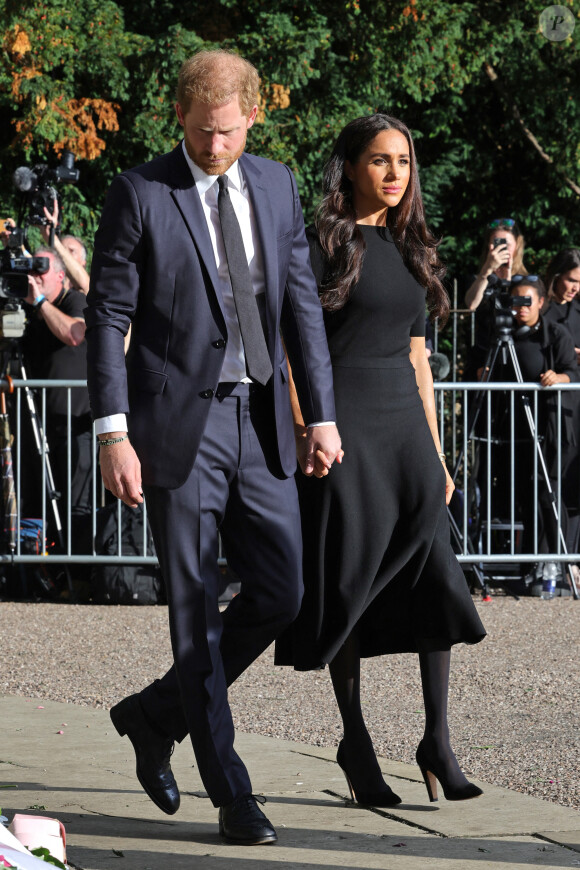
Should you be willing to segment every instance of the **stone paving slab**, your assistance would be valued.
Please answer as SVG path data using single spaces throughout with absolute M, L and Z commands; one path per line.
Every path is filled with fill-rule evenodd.
M 78 870 L 230 870 L 234 865 L 242 870 L 341 868 L 361 870 L 489 870 L 580 867 L 580 817 L 576 811 L 482 783 L 485 794 L 474 801 L 429 803 L 420 772 L 414 766 L 382 761 L 382 769 L 405 802 L 387 811 L 361 808 L 346 800 L 347 787 L 333 750 L 249 734 L 238 734 L 237 748 L 249 766 L 255 790 L 268 796 L 266 812 L 280 835 L 277 846 L 245 848 L 221 843 L 217 829 L 217 812 L 206 796 L 194 765 L 189 741 L 177 747 L 171 762 L 183 793 L 180 811 L 172 818 L 161 813 L 143 793 L 134 776 L 134 758 L 129 740 L 117 737 L 105 710 L 7 696 L 0 698 L 0 784 L 17 788 L 0 788 L 0 804 L 9 818 L 16 810 L 58 817 L 67 829 L 69 866 Z
M 565 846 L 570 849 L 580 852 L 580 819 L 576 830 L 566 831 L 540 831 L 537 835 L 545 839 L 546 841 Z M 576 859 L 578 863 L 574 865 L 580 867 L 580 859 Z

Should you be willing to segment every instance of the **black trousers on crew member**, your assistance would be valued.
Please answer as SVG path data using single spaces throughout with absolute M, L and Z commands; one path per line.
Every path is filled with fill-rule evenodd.
M 70 509 L 71 527 L 71 543 L 73 552 L 89 554 L 92 547 L 92 529 L 91 525 L 93 477 L 96 447 L 90 413 L 70 417 L 70 431 L 66 415 L 46 413 L 46 437 L 49 449 L 47 456 L 52 470 L 56 492 L 58 493 L 57 505 L 63 532 L 63 543 L 66 548 L 67 519 Z M 22 439 L 21 451 L 22 461 L 21 489 L 22 495 L 22 515 L 29 517 L 42 517 L 42 458 L 38 455 L 31 426 L 24 413 L 21 427 Z M 49 541 L 55 541 L 57 532 L 50 506 L 48 502 L 46 509 Z M 70 476 L 68 468 L 70 450 Z M 70 505 L 68 494 L 70 482 Z
M 234 729 L 226 689 L 275 639 L 298 614 L 302 595 L 302 551 L 299 512 L 294 479 L 283 477 L 277 469 L 273 408 L 269 389 L 252 385 L 220 385 L 213 402 L 195 464 L 185 484 L 173 490 L 147 486 L 145 492 L 151 526 L 167 590 L 174 664 L 164 677 L 144 689 L 139 697 L 146 715 L 159 730 L 180 742 L 189 732 L 201 778 L 214 806 L 222 806 L 252 790 L 247 770 L 234 749 Z M 229 565 L 241 580 L 241 590 L 221 615 L 219 609 L 218 531 L 222 539 Z

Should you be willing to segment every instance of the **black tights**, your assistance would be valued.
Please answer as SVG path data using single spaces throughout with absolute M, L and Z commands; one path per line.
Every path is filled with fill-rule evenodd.
M 357 632 L 355 628 L 329 666 L 332 682 L 344 729 L 343 749 L 349 769 L 357 768 L 365 779 L 365 789 L 378 788 L 382 777 L 362 712 L 360 696 L 360 652 Z M 450 644 L 445 640 L 432 639 L 428 641 L 418 641 L 419 657 L 425 712 L 425 729 L 422 742 L 428 754 L 445 772 L 450 785 L 458 787 L 466 782 L 450 745 L 447 713 L 450 664 Z
M 360 688 L 360 655 L 357 632 L 353 631 L 330 664 L 329 668 L 335 695 L 343 723 L 344 737 L 342 744 L 347 768 L 354 783 L 355 791 L 379 792 L 385 785 L 361 709 Z M 358 781 L 352 778 L 358 775 Z

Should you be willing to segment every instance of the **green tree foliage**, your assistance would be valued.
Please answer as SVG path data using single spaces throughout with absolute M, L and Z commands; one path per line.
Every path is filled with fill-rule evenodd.
M 561 247 L 580 244 L 580 105 L 578 101 L 580 20 L 571 37 L 557 43 L 540 34 L 537 4 L 527 0 L 453 3 L 430 0 L 223 0 L 178 4 L 171 0 L 30 0 L 0 0 L 5 32 L 0 70 L 0 157 L 2 168 L 1 217 L 17 208 L 9 176 L 16 165 L 56 161 L 64 146 L 76 153 L 82 177 L 78 185 L 64 188 L 66 226 L 91 240 L 107 185 L 115 173 L 172 148 L 181 136 L 172 105 L 177 70 L 182 60 L 201 47 L 229 47 L 254 62 L 264 79 L 259 121 L 250 133 L 249 150 L 288 163 L 296 172 L 307 217 L 311 218 L 318 199 L 322 167 L 338 130 L 350 119 L 382 108 L 402 118 L 414 131 L 429 222 L 443 238 L 442 250 L 453 275 L 475 267 L 484 225 L 492 217 L 515 216 L 525 229 L 528 267 L 539 268 Z

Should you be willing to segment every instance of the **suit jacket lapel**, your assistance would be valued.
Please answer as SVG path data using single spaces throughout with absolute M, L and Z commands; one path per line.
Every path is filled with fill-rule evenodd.
M 172 153 L 175 157 L 172 183 L 173 187 L 171 194 L 189 230 L 201 260 L 206 270 L 212 285 L 223 316 L 225 317 L 222 295 L 220 290 L 215 256 L 200 198 L 191 172 L 182 151 L 181 142 Z
M 269 338 L 275 335 L 278 321 L 278 287 L 277 250 L 275 230 L 270 195 L 262 179 L 262 174 L 248 158 L 244 153 L 240 158 L 240 162 L 251 200 L 262 252 L 266 292 L 266 307 L 268 334 Z

